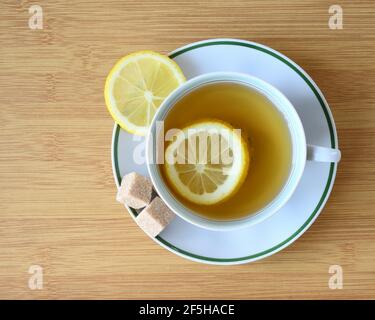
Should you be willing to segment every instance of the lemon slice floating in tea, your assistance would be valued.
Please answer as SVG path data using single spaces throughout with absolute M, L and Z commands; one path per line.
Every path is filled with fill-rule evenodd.
M 114 120 L 124 129 L 131 133 L 139 135 L 145 135 L 157 109 L 165 98 L 175 89 L 181 84 L 185 82 L 185 78 L 179 66 L 172 60 L 166 56 L 150 51 L 141 51 L 126 56 L 119 60 L 110 72 L 106 80 L 104 95 L 107 107 Z
M 178 132 L 174 136 L 174 141 L 165 149 L 165 174 L 171 185 L 181 196 L 194 203 L 206 205 L 215 204 L 226 200 L 238 190 L 245 179 L 248 171 L 249 163 L 249 151 L 248 146 L 245 140 L 238 131 L 234 130 L 232 126 L 220 120 L 206 120 L 189 126 Z

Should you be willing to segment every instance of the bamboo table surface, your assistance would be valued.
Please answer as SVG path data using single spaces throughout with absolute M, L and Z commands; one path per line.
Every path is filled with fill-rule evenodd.
M 305 298 L 375 298 L 375 5 L 374 1 L 338 1 L 343 10 L 343 29 L 331 30 L 328 25 L 330 1 L 267 1 L 220 0 L 216 1 L 125 0 L 113 1 L 37 1 L 43 10 L 43 30 L 30 30 L 28 23 L 32 1 L 5 0 L 0 3 L 0 121 L 0 298 L 44 299 L 83 298 L 153 298 L 199 299 Z M 216 37 L 240 38 L 261 43 L 280 51 L 295 61 L 307 71 L 325 94 L 335 118 L 342 157 L 331 197 L 318 219 L 300 239 L 284 250 L 266 259 L 250 264 L 224 267 L 200 264 L 183 259 L 158 246 L 138 228 L 122 206 L 114 201 L 116 190 L 111 168 L 110 149 L 113 122 L 104 105 L 103 90 L 104 79 L 112 66 L 122 55 L 138 50 L 149 49 L 164 53 L 191 42 Z M 328 288 L 329 266 L 339 264 L 343 271 L 343 290 Z M 43 289 L 34 291 L 29 288 L 29 267 L 36 264 L 43 268 Z

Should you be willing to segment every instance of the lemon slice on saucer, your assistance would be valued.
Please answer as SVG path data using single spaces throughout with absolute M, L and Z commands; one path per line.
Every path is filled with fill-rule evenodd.
M 205 120 L 189 126 L 177 132 L 174 136 L 174 141 L 165 149 L 165 172 L 166 176 L 173 188 L 183 197 L 194 203 L 205 205 L 215 204 L 226 200 L 238 190 L 245 179 L 247 174 L 250 160 L 249 149 L 245 139 L 241 136 L 241 132 L 235 130 L 231 125 L 219 120 Z
M 119 60 L 110 72 L 106 80 L 104 94 L 107 107 L 115 122 L 128 132 L 139 135 L 145 135 L 157 109 L 165 98 L 175 89 L 181 84 L 185 82 L 185 78 L 179 66 L 172 60 L 166 56 L 150 51 L 141 51 L 126 56 Z

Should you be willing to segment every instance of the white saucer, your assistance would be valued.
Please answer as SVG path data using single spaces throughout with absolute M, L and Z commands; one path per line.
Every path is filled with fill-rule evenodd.
M 162 246 L 174 253 L 191 260 L 212 264 L 237 264 L 246 263 L 261 259 L 280 251 L 301 236 L 316 219 L 327 201 L 335 179 L 337 164 L 330 163 L 307 162 L 304 174 L 295 193 L 285 206 L 270 218 L 254 226 L 239 230 L 223 232 L 206 230 L 190 224 L 178 217 L 154 240 Z M 204 73 L 218 71 L 233 71 L 247 73 L 267 81 L 285 94 L 295 107 L 303 123 L 306 134 L 307 143 L 334 148 L 338 146 L 335 126 L 333 118 L 325 98 L 313 80 L 294 62 L 275 50 L 253 42 L 231 39 L 214 39 L 190 44 L 174 51 L 170 55 L 179 65 L 188 79 Z M 139 137 L 135 138 L 115 125 L 113 132 L 112 149 L 112 163 L 115 181 L 118 186 L 122 176 L 131 171 L 136 171 L 144 175 L 148 175 L 146 164 L 137 164 L 133 156 L 133 151 L 136 147 L 139 155 L 144 158 L 144 143 L 140 146 L 144 139 Z M 134 219 L 137 212 L 128 209 Z

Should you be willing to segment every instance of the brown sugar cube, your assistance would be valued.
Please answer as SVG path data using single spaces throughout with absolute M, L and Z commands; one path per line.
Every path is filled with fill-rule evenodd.
M 150 203 L 152 195 L 152 189 L 153 187 L 151 181 L 147 178 L 135 172 L 133 172 L 124 176 L 122 180 L 121 185 L 116 196 L 116 200 L 123 204 L 133 208 L 138 209 L 142 208 L 146 206 Z
M 135 219 L 137 223 L 146 233 L 152 237 L 156 236 L 172 221 L 175 215 L 166 205 L 159 197 L 155 197 L 149 205 L 145 208 L 142 211 Z

